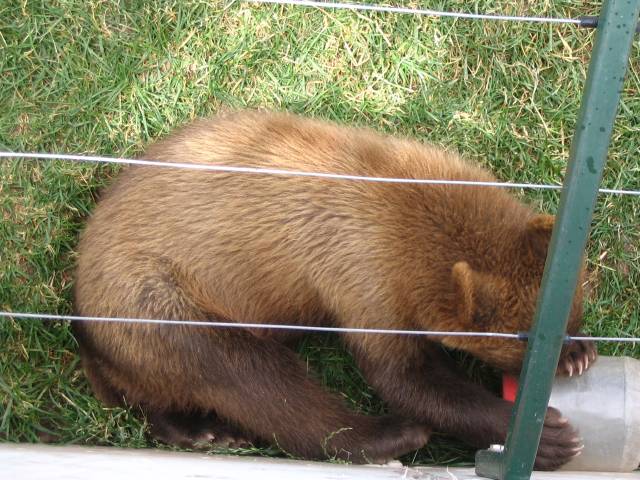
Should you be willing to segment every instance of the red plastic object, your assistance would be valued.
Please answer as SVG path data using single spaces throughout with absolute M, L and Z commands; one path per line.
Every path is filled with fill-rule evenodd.
M 513 402 L 515 402 L 518 386 L 518 379 L 515 377 L 507 374 L 503 374 L 502 381 L 502 393 L 503 399 Z

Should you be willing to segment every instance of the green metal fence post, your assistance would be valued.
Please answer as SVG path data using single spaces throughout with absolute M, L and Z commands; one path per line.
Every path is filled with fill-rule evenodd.
M 562 192 L 558 214 L 551 241 L 535 318 L 524 363 L 516 402 L 504 451 L 479 451 L 476 457 L 476 474 L 500 480 L 524 480 L 530 478 L 542 429 L 556 367 L 558 361 L 576 284 L 606 157 L 640 9 L 640 0 L 605 0 L 601 12 L 593 51 L 571 148 L 569 164 Z

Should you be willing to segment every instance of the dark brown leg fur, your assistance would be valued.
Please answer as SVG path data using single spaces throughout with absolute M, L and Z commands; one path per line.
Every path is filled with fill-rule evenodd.
M 151 435 L 156 439 L 167 444 L 179 446 L 183 448 L 208 448 L 212 447 L 233 448 L 249 447 L 251 443 L 248 436 L 237 429 L 218 418 L 213 412 L 209 414 L 166 412 L 145 409 L 145 415 L 149 423 Z M 88 355 L 86 350 L 83 354 L 83 366 L 95 394 L 105 405 L 110 406 L 123 405 L 125 397 L 112 386 L 103 372 L 105 367 L 101 365 L 95 354 Z
M 151 348 L 146 352 L 144 379 L 135 374 L 135 369 L 120 365 L 116 374 L 124 380 L 125 398 L 131 391 L 133 401 L 148 404 L 151 412 L 163 410 L 166 402 L 176 405 L 188 402 L 184 407 L 204 411 L 215 411 L 220 417 L 240 427 L 254 436 L 277 445 L 290 454 L 307 458 L 335 457 L 358 462 L 384 462 L 423 446 L 428 438 L 428 429 L 416 423 L 390 417 L 370 417 L 350 412 L 337 397 L 324 390 L 315 380 L 309 378 L 304 364 L 294 352 L 272 340 L 259 339 L 246 332 L 230 330 L 223 333 L 224 341 L 217 341 L 218 334 L 204 328 L 183 328 L 179 336 L 174 336 L 170 354 Z M 169 416 L 155 413 L 150 420 L 161 440 L 185 444 L 196 443 L 200 436 L 190 435 Z M 153 383 L 162 390 L 154 392 Z
M 203 329 L 194 329 L 182 333 L 176 347 L 185 344 L 184 358 L 189 360 L 189 365 L 181 374 L 185 383 L 177 388 L 188 391 L 194 406 L 200 409 L 216 411 L 220 417 L 240 426 L 257 437 L 277 444 L 288 453 L 309 458 L 337 457 L 358 462 L 383 462 L 420 447 L 427 441 L 427 430 L 415 424 L 393 418 L 377 418 L 359 415 L 349 411 L 338 398 L 328 393 L 315 381 L 309 377 L 304 364 L 294 352 L 272 340 L 259 339 L 243 331 L 226 331 L 224 340 L 218 344 L 209 336 L 202 335 Z M 193 350 L 199 351 L 198 360 L 190 357 Z M 171 386 L 167 384 L 165 394 L 171 397 Z
M 438 345 L 418 343 L 415 339 L 386 337 L 376 339 L 376 348 L 371 350 L 375 355 L 360 348 L 355 353 L 362 371 L 369 382 L 397 414 L 430 424 L 435 430 L 451 434 L 478 448 L 485 448 L 494 443 L 504 444 L 513 404 L 497 397 L 463 375 Z M 536 461 L 535 468 L 544 470 L 554 469 L 565 463 L 579 451 L 580 441 L 577 434 L 560 415 L 557 410 L 550 408 L 547 414 Z M 403 356 L 380 356 L 380 352 L 393 352 L 404 351 Z M 385 347 L 383 342 L 393 342 Z
M 220 419 L 214 413 L 206 414 L 193 413 L 189 414 L 175 412 L 171 413 L 165 413 L 154 411 L 146 412 L 146 416 L 150 426 L 151 435 L 156 439 L 167 444 L 193 449 L 217 447 L 224 448 L 248 448 L 252 443 L 244 433 Z

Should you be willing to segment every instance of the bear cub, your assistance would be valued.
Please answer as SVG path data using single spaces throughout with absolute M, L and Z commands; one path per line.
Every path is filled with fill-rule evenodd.
M 79 241 L 74 304 L 78 315 L 92 316 L 396 329 L 498 332 L 528 331 L 531 325 L 553 223 L 552 216 L 538 214 L 501 188 L 454 185 L 403 184 L 279 175 L 248 174 L 140 166 L 127 167 L 103 193 Z M 339 397 L 323 388 L 292 348 L 300 333 L 285 330 L 225 328 L 172 325 L 77 322 L 73 325 L 84 367 L 96 396 L 108 405 L 136 405 L 144 411 L 156 439 L 187 447 L 213 444 L 239 446 L 258 441 L 276 444 L 291 455 L 312 459 L 338 458 L 356 462 L 384 462 L 425 445 L 432 430 L 451 434 L 480 449 L 505 440 L 512 405 L 471 381 L 453 365 L 441 346 L 462 350 L 506 372 L 519 372 L 525 348 L 523 342 L 493 338 L 347 334 L 341 337 L 366 379 L 388 406 L 389 415 L 368 416 L 350 410 Z M 251 167 L 376 177 L 494 181 L 493 175 L 447 151 L 421 143 L 281 113 L 237 112 L 194 122 L 148 148 L 142 157 L 159 161 Z M 536 462 L 537 469 L 555 469 L 580 452 L 580 437 L 556 409 L 548 409 Z M 592 342 L 577 342 L 564 348 L 558 372 L 582 372 L 597 356 Z M 576 334 L 581 324 L 583 292 L 578 286 L 567 331 Z

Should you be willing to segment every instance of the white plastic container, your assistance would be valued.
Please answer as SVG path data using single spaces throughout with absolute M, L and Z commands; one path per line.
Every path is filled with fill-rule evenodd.
M 557 377 L 554 383 L 549 403 L 563 414 L 579 432 L 584 441 L 584 450 L 581 454 L 563 467 L 564 470 L 626 472 L 634 471 L 640 463 L 640 361 L 627 357 L 604 357 L 600 356 L 590 369 L 581 376 L 565 377 Z

